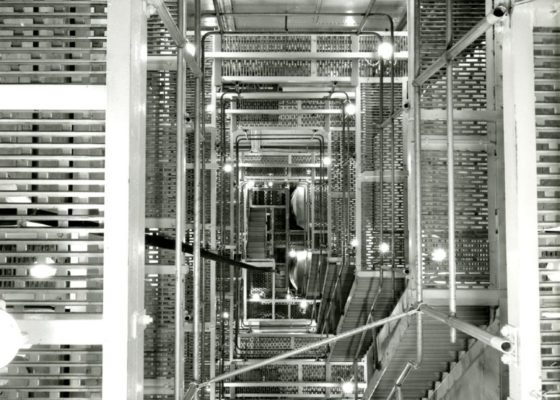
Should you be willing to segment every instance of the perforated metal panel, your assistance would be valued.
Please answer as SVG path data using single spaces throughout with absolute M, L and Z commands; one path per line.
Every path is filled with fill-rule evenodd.
M 7 112 L 0 112 L 0 202 L 4 211 L 0 217 L 0 244 L 2 248 L 0 267 L 2 295 L 11 310 L 17 312 L 36 311 L 39 306 L 58 312 L 101 312 L 103 242 L 102 235 L 104 187 L 104 112 Z M 47 281 L 31 277 L 30 269 L 36 264 L 49 264 L 57 269 L 57 276 Z
M 16 358 L 0 375 L 1 386 L 0 395 L 1 399 L 26 399 L 30 398 L 53 399 L 73 398 L 77 399 L 100 398 L 101 392 L 102 356 L 101 346 L 81 346 L 59 345 L 55 346 L 35 345 L 30 349 L 21 351 Z
M 0 83 L 19 84 L 105 84 L 106 32 L 106 0 L 85 2 L 37 1 L 33 3 L 16 1 L 3 1 L 0 5 L 0 24 L 2 31 L 0 38 Z
M 539 235 L 539 266 L 540 274 L 542 350 L 541 348 L 543 391 L 549 399 L 560 398 L 560 324 L 557 316 L 560 311 L 560 238 L 557 232 L 546 231 L 560 226 L 560 182 L 558 178 L 560 171 L 560 91 L 560 61 L 560 29 L 535 28 L 534 35 L 535 89 L 536 98 L 537 146 L 537 184 Z

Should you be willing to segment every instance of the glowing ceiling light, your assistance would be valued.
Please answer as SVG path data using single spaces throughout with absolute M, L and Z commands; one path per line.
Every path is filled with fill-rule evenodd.
M 269 188 L 273 187 L 274 183 L 271 181 L 269 181 L 267 185 L 269 186 L 267 187 L 271 187 Z
M 225 163 L 223 167 L 223 171 L 227 173 L 231 173 L 233 170 L 233 165 L 230 163 Z
M 359 243 L 357 239 L 355 238 L 354 237 L 351 241 L 351 243 L 350 243 L 352 247 L 357 247 Z
M 3 368 L 13 360 L 24 343 L 24 339 L 18 326 L 14 318 L 5 311 L 5 302 L 0 300 L 0 332 L 2 332 L 2 340 L 0 340 L 0 368 Z
M 391 57 L 393 53 L 393 46 L 388 42 L 381 42 L 383 43 L 379 44 L 377 52 L 378 52 L 379 57 L 383 58 L 385 60 L 389 60 Z
M 293 298 L 291 293 L 288 289 L 286 296 L 286 300 L 291 300 Z
M 295 249 L 291 249 L 289 252 L 289 257 L 291 258 L 295 258 L 297 255 L 297 253 Z
M 246 184 L 247 189 L 253 189 L 255 186 L 255 182 L 253 181 L 248 181 Z
M 229 317 L 229 313 L 227 312 L 223 312 L 222 316 L 223 318 L 224 319 L 228 319 Z
M 327 156 L 326 155 L 323 159 L 323 165 L 325 166 L 329 166 L 332 164 L 332 160 L 331 157 Z
M 355 104 L 351 102 L 347 102 L 345 106 L 345 113 L 348 115 L 354 115 L 356 112 L 356 106 Z
M 251 295 L 251 300 L 254 301 L 260 301 L 261 299 L 261 297 L 260 293 L 256 292 L 253 292 Z
M 441 262 L 446 259 L 447 253 L 446 255 L 446 251 L 442 248 L 437 248 L 432 251 L 432 260 L 436 262 Z
M 354 389 L 354 383 L 351 381 L 344 381 L 341 386 L 343 393 L 348 394 L 349 394 L 353 393 Z
M 389 244 L 388 244 L 384 242 L 379 245 L 379 250 L 381 253 L 385 253 L 389 252 L 390 248 Z
M 299 305 L 300 309 L 303 311 L 305 311 L 307 308 L 309 304 L 308 304 L 307 300 L 302 300 Z
M 57 271 L 58 270 L 54 267 L 46 264 L 38 264 L 33 266 L 30 270 L 30 275 L 35 278 L 40 279 L 44 279 L 54 277 Z

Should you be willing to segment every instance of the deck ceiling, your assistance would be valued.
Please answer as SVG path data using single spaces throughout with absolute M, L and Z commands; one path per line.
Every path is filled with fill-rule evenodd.
M 397 26 L 405 14 L 406 4 L 404 0 L 370 0 L 353 0 L 219 0 L 213 1 L 207 0 L 202 2 L 203 13 L 206 17 L 204 24 L 205 28 L 217 27 L 216 19 L 210 16 L 215 11 L 214 4 L 218 6 L 223 18 L 225 28 L 230 31 L 249 30 L 253 31 L 282 30 L 286 29 L 295 31 L 300 30 L 333 31 L 355 31 L 362 21 L 362 17 L 369 9 L 371 13 L 382 13 L 389 14 Z M 372 16 L 367 19 L 367 23 L 363 26 L 363 30 L 388 30 L 388 23 L 386 17 Z M 282 15 L 277 16 L 253 15 L 229 15 L 240 13 L 300 14 L 286 17 Z M 194 11 L 193 0 L 189 0 L 189 10 Z

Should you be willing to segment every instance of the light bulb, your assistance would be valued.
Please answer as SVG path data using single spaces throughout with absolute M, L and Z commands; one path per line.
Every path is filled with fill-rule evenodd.
M 33 266 L 30 270 L 30 275 L 35 278 L 39 279 L 43 279 L 50 278 L 54 276 L 55 276 L 57 270 L 56 268 L 46 264 L 38 264 Z
M 356 112 L 356 107 L 354 103 L 350 102 L 347 102 L 345 106 L 345 113 L 348 115 L 354 115 Z
M 390 247 L 386 242 L 385 244 L 384 242 L 379 245 L 379 250 L 381 253 L 385 253 L 389 252 L 390 248 Z
M 223 318 L 224 319 L 228 319 L 229 317 L 229 313 L 227 312 L 223 312 L 222 316 Z
M 248 181 L 246 184 L 246 188 L 249 189 L 253 189 L 255 186 L 255 182 L 253 181 Z
M 354 237 L 351 241 L 351 243 L 350 243 L 352 247 L 357 247 L 359 243 L 357 239 L 355 238 Z
M 446 255 L 446 251 L 442 248 L 437 248 L 433 250 L 432 255 L 432 260 L 437 262 L 441 262 L 446 259 L 447 253 Z
M 251 300 L 254 301 L 260 301 L 261 299 L 261 295 L 257 292 L 255 292 L 251 294 Z
M 326 166 L 330 166 L 332 164 L 332 160 L 329 156 L 325 156 L 323 159 L 323 165 Z
M 233 170 L 233 165 L 229 163 L 225 163 L 223 167 L 223 171 L 227 173 L 231 173 Z
M 349 394 L 353 393 L 354 387 L 354 383 L 351 381 L 344 381 L 341 386 L 342 390 L 345 394 Z
M 267 187 L 271 187 L 269 188 L 273 187 L 273 182 L 271 181 L 269 181 L 267 185 L 269 186 Z
M 0 306 L 0 332 L 2 332 L 2 340 L 0 340 L 0 368 L 2 368 L 9 364 L 13 360 L 24 343 L 24 340 L 18 325 L 13 317 L 5 311 L 3 306 Z
M 295 249 L 291 249 L 289 252 L 289 257 L 291 258 L 295 258 L 297 255 L 297 251 L 296 253 Z
M 290 300 L 292 299 L 292 295 L 290 291 L 288 291 L 286 295 L 286 300 Z
M 300 309 L 303 311 L 305 311 L 306 310 L 308 306 L 308 302 L 306 300 L 302 300 L 299 305 Z
M 391 57 L 393 53 L 393 46 L 388 42 L 384 42 L 378 45 L 378 55 L 385 60 L 389 60 Z

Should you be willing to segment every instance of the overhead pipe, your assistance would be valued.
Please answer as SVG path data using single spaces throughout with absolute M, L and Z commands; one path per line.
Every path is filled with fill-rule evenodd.
M 402 400 L 402 393 L 401 389 L 404 382 L 407 378 L 411 371 L 416 369 L 419 367 L 415 363 L 408 361 L 396 380 L 395 383 L 387 397 L 386 400 L 391 400 L 396 396 L 396 400 Z
M 196 77 L 202 76 L 202 72 L 197 63 L 193 54 L 188 45 L 189 43 L 185 35 L 177 25 L 173 17 L 164 2 L 164 0 L 149 0 L 149 5 L 153 7 L 156 11 L 178 49 L 178 54 L 182 55 L 192 73 Z
M 416 271 L 415 275 L 416 291 L 416 302 L 420 305 L 423 301 L 423 271 L 422 222 L 421 213 L 422 209 L 421 160 L 421 87 L 412 85 L 411 88 L 412 105 L 414 120 L 414 174 L 415 210 L 416 214 L 415 223 L 415 233 Z M 412 67 L 413 74 L 417 75 L 420 70 L 420 0 L 410 0 L 408 9 L 410 14 L 410 19 L 413 23 L 413 29 L 411 30 L 414 34 L 413 42 Z M 423 357 L 423 329 L 422 314 L 418 313 L 416 317 L 417 321 L 416 365 L 420 367 Z
M 370 0 L 367 8 L 357 28 L 357 33 L 360 33 L 365 25 L 367 21 L 369 16 L 370 16 L 374 6 L 376 2 L 376 0 Z
M 369 330 L 417 313 L 419 310 L 413 309 L 400 314 L 391 316 L 345 332 L 335 336 L 330 337 L 278 355 L 235 370 L 233 370 L 210 379 L 203 383 L 198 385 L 199 389 L 214 383 L 229 379 L 244 373 L 287 359 L 320 347 L 327 346 L 340 340 L 348 338 L 367 330 Z
M 460 39 L 449 49 L 443 52 L 443 54 L 438 58 L 425 70 L 417 76 L 413 83 L 414 86 L 418 86 L 422 85 L 443 67 L 454 59 L 464 50 L 478 38 L 488 29 L 507 15 L 508 9 L 503 5 L 499 5 L 493 9 L 490 13 L 483 18 Z
M 204 357 L 201 356 L 203 349 L 201 345 L 202 334 L 201 329 L 203 316 L 201 315 L 202 279 L 202 266 L 200 250 L 202 241 L 201 238 L 203 228 L 201 219 L 202 199 L 201 187 L 203 178 L 201 169 L 204 160 L 201 160 L 201 151 L 202 145 L 201 140 L 202 128 L 205 124 L 204 114 L 201 113 L 200 101 L 195 101 L 195 110 L 194 155 L 194 204 L 193 211 L 194 215 L 193 252 L 193 359 L 193 380 L 198 383 L 201 379 L 201 365 Z M 201 31 L 200 0 L 194 0 L 195 8 L 195 27 L 194 31 L 196 47 L 195 52 L 195 59 L 199 69 L 202 70 L 201 57 L 201 53 L 203 46 L 201 39 Z M 195 99 L 201 99 L 203 97 L 202 80 L 202 74 L 196 77 L 195 84 Z
M 186 162 L 185 137 L 186 133 L 184 112 L 185 108 L 186 86 L 186 68 L 185 61 L 180 52 L 177 53 L 176 122 L 177 127 L 176 186 L 176 234 L 174 246 L 175 254 L 175 341 L 174 345 L 175 359 L 174 374 L 175 372 L 174 389 L 175 400 L 182 400 L 185 387 L 185 350 L 185 330 L 184 326 L 185 314 L 185 305 L 184 256 L 182 245 L 185 235 L 186 214 L 185 210 L 186 204 Z M 186 31 L 187 11 L 186 4 L 180 0 L 178 11 L 179 32 L 175 35 L 183 37 L 182 32 Z
M 211 0 L 213 1 L 214 11 L 215 9 L 214 14 L 216 18 L 218 26 L 220 32 L 225 32 L 224 21 L 223 23 L 222 15 L 220 11 L 218 0 Z M 201 15 L 205 15 L 202 12 Z
M 449 279 L 448 283 L 449 287 L 449 314 L 454 317 L 456 314 L 456 262 L 455 239 L 455 207 L 454 188 L 455 184 L 454 167 L 454 122 L 453 111 L 454 107 L 453 96 L 453 62 L 451 59 L 446 66 L 447 126 L 447 149 L 448 201 L 448 259 Z M 449 49 L 452 45 L 453 35 L 453 30 L 452 19 L 453 15 L 452 10 L 452 0 L 447 0 L 447 21 L 446 25 L 447 45 Z M 451 327 L 450 334 L 450 339 L 451 343 L 456 343 L 456 330 Z
M 429 316 L 434 319 L 460 331 L 499 351 L 500 353 L 507 354 L 512 354 L 514 347 L 510 340 L 492 334 L 476 326 L 452 316 L 450 316 L 442 312 L 436 310 L 426 304 L 422 304 L 418 307 L 420 312 Z

